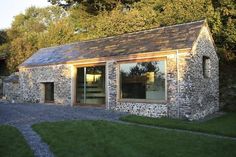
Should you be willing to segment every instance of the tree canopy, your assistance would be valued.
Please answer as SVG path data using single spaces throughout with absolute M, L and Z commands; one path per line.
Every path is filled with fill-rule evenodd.
M 83 6 L 88 13 L 96 15 L 97 14 L 102 11 L 111 11 L 119 5 L 121 4 L 126 7 L 128 8 L 134 3 L 139 1 L 141 0 L 47 0 L 52 3 L 50 4 L 61 6 L 65 8 L 69 8 L 74 5 L 78 4 Z
M 78 41 L 110 36 L 157 27 L 171 25 L 203 19 L 207 19 L 212 33 L 218 49 L 218 53 L 224 62 L 235 60 L 236 46 L 236 4 L 235 0 L 147 0 L 65 0 L 48 0 L 55 5 L 44 8 L 29 7 L 24 13 L 20 14 L 15 17 L 10 29 L 0 31 L 0 53 L 4 52 L 8 55 L 7 64 L 9 71 L 15 71 L 16 67 L 40 48 L 58 45 Z

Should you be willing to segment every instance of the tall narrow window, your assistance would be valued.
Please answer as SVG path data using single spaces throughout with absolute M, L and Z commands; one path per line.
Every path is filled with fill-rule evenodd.
M 165 100 L 166 95 L 165 94 L 165 78 L 166 80 L 165 71 L 165 61 L 154 61 L 150 62 L 137 62 L 120 64 L 120 98 L 123 99 L 136 99 L 155 100 Z
M 206 56 L 203 56 L 203 61 L 202 62 L 203 66 L 202 64 L 203 70 L 203 74 L 204 78 L 209 78 L 210 76 L 210 65 L 211 67 L 210 62 L 210 58 Z

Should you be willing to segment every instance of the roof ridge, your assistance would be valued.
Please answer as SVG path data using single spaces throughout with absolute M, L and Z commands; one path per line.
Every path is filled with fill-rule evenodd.
M 147 32 L 160 29 L 164 29 L 168 28 L 181 26 L 184 25 L 189 25 L 191 24 L 203 22 L 203 24 L 205 23 L 206 19 L 204 19 L 202 20 L 194 21 L 185 23 L 177 24 L 168 26 L 160 27 L 154 27 L 150 29 L 147 29 L 134 32 L 125 33 L 112 36 L 105 37 L 92 39 L 87 40 L 83 40 L 69 43 L 61 45 L 53 46 L 49 47 L 41 48 L 38 50 L 46 49 L 57 48 L 69 45 L 77 44 L 80 43 L 84 43 L 94 41 L 102 40 L 107 39 L 111 39 L 117 37 L 124 36 L 130 34 L 137 34 L 143 32 Z

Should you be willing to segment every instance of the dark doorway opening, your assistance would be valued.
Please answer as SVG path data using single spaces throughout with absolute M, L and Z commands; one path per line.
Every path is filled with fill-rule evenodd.
M 45 102 L 48 103 L 53 103 L 54 101 L 54 83 L 50 82 L 51 83 L 44 83 L 45 87 Z

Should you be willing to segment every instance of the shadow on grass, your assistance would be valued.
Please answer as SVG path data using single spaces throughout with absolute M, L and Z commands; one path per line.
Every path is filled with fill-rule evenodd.
M 36 132 L 40 134 L 43 140 L 48 144 L 55 155 L 59 157 L 78 157 L 76 156 L 91 157 L 95 156 L 98 157 L 144 157 L 163 156 L 167 157 L 180 156 L 178 157 L 186 156 L 197 157 L 210 156 L 219 157 L 223 156 L 232 157 L 236 157 L 236 141 L 203 136 L 173 131 L 169 131 L 157 129 L 141 127 L 140 126 L 128 125 L 104 121 L 65 121 L 61 122 L 48 122 L 34 125 L 33 128 Z
M 135 123 L 148 125 L 165 127 L 168 128 L 180 129 L 185 130 L 195 131 L 207 133 L 211 134 L 224 135 L 222 136 L 236 137 L 236 113 L 234 112 L 230 112 L 228 113 L 223 115 L 219 117 L 205 121 L 191 121 L 193 122 L 183 120 L 164 118 L 153 118 L 131 115 L 125 116 L 120 118 L 120 120 Z

